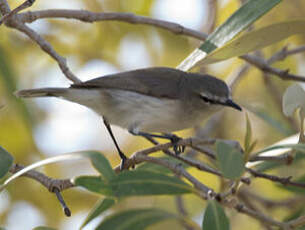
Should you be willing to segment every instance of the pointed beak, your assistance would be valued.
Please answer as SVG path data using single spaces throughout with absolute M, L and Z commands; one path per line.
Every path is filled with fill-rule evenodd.
M 225 105 L 233 108 L 237 110 L 242 111 L 242 108 L 237 104 L 230 99 L 228 99 L 225 104 Z

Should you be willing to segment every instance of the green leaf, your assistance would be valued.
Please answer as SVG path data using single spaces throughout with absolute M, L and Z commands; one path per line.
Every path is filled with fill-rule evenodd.
M 28 166 L 14 174 L 6 180 L 5 181 L 0 187 L 0 191 L 4 189 L 9 183 L 25 173 L 31 170 L 41 166 L 53 163 L 58 162 L 69 160 L 73 160 L 80 159 L 89 158 L 94 166 L 95 167 L 101 172 L 101 175 L 106 182 L 112 179 L 114 174 L 114 173 L 108 161 L 104 158 L 102 154 L 98 152 L 89 151 L 89 152 L 85 151 L 83 152 L 77 152 L 73 153 L 63 154 L 45 159 L 32 164 Z
M 113 196 L 113 193 L 110 185 L 105 182 L 100 176 L 81 176 L 74 179 L 73 182 L 76 186 L 80 186 L 85 188 L 90 191 L 105 195 L 106 196 Z
M 252 130 L 250 121 L 247 112 L 246 115 L 246 133 L 244 142 L 244 146 L 245 152 L 248 152 L 251 144 L 252 138 Z
M 305 20 L 292 20 L 294 21 L 289 21 L 273 24 L 253 31 L 249 32 L 244 35 L 237 38 L 220 48 L 211 53 L 203 60 L 201 64 L 209 64 L 225 60 L 234 57 L 243 55 L 253 51 L 258 50 L 287 38 L 293 35 L 301 33 L 305 33 L 304 26 L 305 28 Z
M 228 178 L 229 179 L 236 179 L 240 177 L 244 171 L 244 162 L 242 153 L 238 150 L 230 145 L 222 141 L 217 141 L 216 144 L 216 151 L 217 151 L 216 155 L 218 162 L 218 167 L 222 173 L 224 177 Z
M 284 166 L 288 166 L 286 164 L 282 162 L 270 161 L 265 161 L 260 163 L 259 162 L 256 166 L 255 164 L 255 170 L 259 171 L 260 172 L 265 172 L 265 171 L 273 169 Z M 294 160 L 290 166 L 291 167 L 296 163 L 300 161 L 305 159 L 305 154 L 302 153 L 298 151 L 295 154 Z
M 111 181 L 111 185 L 113 193 L 116 197 L 132 196 L 141 195 L 168 195 L 181 194 L 193 192 L 193 188 L 189 185 L 178 178 L 174 176 L 170 176 L 163 174 L 155 172 L 142 170 L 137 170 L 135 171 L 124 171 L 118 175 L 115 179 Z
M 4 177 L 9 170 L 13 163 L 13 158 L 11 154 L 9 153 L 4 149 L 0 146 L 0 178 Z
M 299 144 L 293 144 L 277 145 L 273 146 L 265 148 L 265 149 L 258 151 L 260 152 L 258 152 L 254 154 L 259 154 L 273 150 L 280 149 L 294 149 L 301 152 L 305 153 L 305 144 L 297 143 Z
M 229 220 L 224 212 L 223 208 L 214 200 L 212 200 L 208 202 L 208 205 L 205 211 L 203 220 L 202 229 L 205 230 L 229 230 L 230 228 L 230 224 Z
M 85 226 L 92 220 L 96 217 L 98 216 L 107 210 L 115 204 L 115 200 L 107 198 L 103 199 L 101 199 L 93 208 L 88 215 L 85 220 L 81 227 L 81 229 Z
M 39 226 L 32 229 L 33 230 L 55 230 L 57 229 L 49 227 L 43 226 Z
M 84 187 L 90 191 L 102 194 L 108 196 L 117 197 L 121 197 L 143 195 L 168 195 L 181 194 L 193 192 L 193 188 L 178 178 L 176 177 L 158 173 L 152 171 L 138 170 L 133 171 L 124 171 L 119 174 L 112 180 L 107 183 L 104 182 L 101 177 L 91 176 L 83 176 L 79 177 L 74 180 L 75 185 Z
M 163 210 L 157 209 L 134 209 L 136 210 L 131 210 L 125 211 L 118 213 L 116 213 L 105 218 L 105 220 L 95 229 L 98 230 L 142 230 L 149 226 L 168 219 L 172 219 L 176 217 L 174 215 Z
M 283 97 L 283 104 L 282 106 L 284 114 L 289 117 L 293 116 L 294 113 L 296 109 L 301 108 L 304 112 L 305 110 L 305 91 L 303 87 L 300 84 L 296 83 L 286 89 L 286 90 Z
M 207 54 L 220 47 L 232 39 L 236 36 L 242 31 L 271 9 L 282 0 L 250 0 L 244 4 L 219 27 L 211 34 L 210 34 L 205 42 L 197 49 L 190 54 L 178 67 L 179 69 L 187 71 L 204 58 L 205 58 Z
M 167 168 L 163 166 L 159 165 L 149 162 L 144 162 L 136 167 L 136 170 L 155 171 L 154 172 L 165 174 L 169 174 L 173 172 Z M 162 159 L 173 162 L 180 164 L 182 168 L 188 168 L 189 166 L 189 165 L 181 161 L 168 156 L 160 157 L 160 159 Z
M 109 162 L 101 153 L 92 151 L 91 152 L 87 152 L 84 154 L 88 154 L 89 157 L 93 166 L 101 173 L 101 175 L 105 181 L 108 181 L 114 178 L 116 175 Z

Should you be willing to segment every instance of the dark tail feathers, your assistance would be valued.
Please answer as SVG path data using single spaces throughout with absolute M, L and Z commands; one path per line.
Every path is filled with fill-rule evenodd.
M 58 97 L 62 96 L 67 92 L 67 88 L 37 88 L 39 89 L 34 89 L 22 90 L 15 92 L 15 95 L 18 97 L 22 97 L 26 98 L 33 97 L 47 97 L 51 96 Z

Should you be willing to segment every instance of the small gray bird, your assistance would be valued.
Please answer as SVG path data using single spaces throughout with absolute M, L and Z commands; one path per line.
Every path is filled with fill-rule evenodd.
M 232 101 L 230 89 L 225 82 L 212 76 L 195 73 L 190 73 L 171 68 L 159 67 L 141 69 L 109 75 L 97 78 L 81 83 L 73 84 L 68 88 L 45 88 L 22 90 L 15 93 L 19 97 L 47 97 L 52 96 L 57 97 L 83 105 L 93 110 L 103 117 L 103 121 L 113 140 L 121 159 L 121 168 L 124 169 L 124 164 L 127 157 L 120 149 L 115 139 L 111 129 L 110 124 L 116 125 L 126 129 L 132 134 L 147 137 L 152 137 L 165 138 L 171 140 L 174 145 L 174 149 L 177 154 L 184 150 L 184 148 L 179 148 L 176 144 L 180 138 L 170 133 L 176 131 L 193 127 L 213 113 L 227 105 L 241 111 L 241 107 Z M 161 133 L 160 135 L 151 133 Z

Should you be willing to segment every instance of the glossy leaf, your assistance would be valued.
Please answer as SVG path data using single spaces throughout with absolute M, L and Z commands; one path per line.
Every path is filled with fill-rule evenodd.
M 246 116 L 246 133 L 244 143 L 244 148 L 247 153 L 249 149 L 251 144 L 252 138 L 252 129 L 251 124 L 247 113 Z
M 68 160 L 72 160 L 88 158 L 91 160 L 94 166 L 98 168 L 101 172 L 103 177 L 107 180 L 106 181 L 112 178 L 112 173 L 109 169 L 110 165 L 107 160 L 101 160 L 103 159 L 97 155 L 101 155 L 101 153 L 97 152 L 88 152 L 84 151 L 86 152 L 79 152 L 73 153 L 63 154 L 45 159 L 32 164 L 28 166 L 14 174 L 6 180 L 5 181 L 0 187 L 0 191 L 4 189 L 9 183 L 25 173 L 31 170 L 41 166 L 49 164 Z M 97 158 L 98 160 L 99 161 L 95 162 L 92 161 L 96 161 Z M 104 168 L 102 167 L 105 166 Z
M 95 229 L 97 230 L 142 230 L 149 226 L 168 219 L 172 219 L 176 217 L 172 214 L 162 210 L 156 209 L 134 209 L 136 210 L 131 210 L 125 211 L 118 213 L 116 213 L 105 218 L 101 224 Z
M 113 193 L 110 185 L 105 182 L 100 176 L 80 176 L 74 179 L 73 178 L 73 182 L 76 186 L 80 186 L 85 188 L 90 191 L 105 195 L 106 196 L 113 196 Z
M 226 215 L 223 209 L 218 203 L 217 201 L 213 200 L 208 202 L 208 205 L 205 211 L 203 220 L 202 229 L 204 230 L 208 229 L 209 230 L 229 230 L 230 228 L 230 224 L 229 220 Z
M 255 164 L 255 170 L 259 171 L 260 172 L 264 172 L 268 170 L 274 169 L 280 167 L 287 166 L 286 164 L 282 162 L 272 161 L 265 161 L 260 163 L 259 162 L 256 166 Z M 303 152 L 296 151 L 294 159 L 292 163 L 288 166 L 291 167 L 296 163 L 300 161 L 305 159 L 305 154 L 301 153 Z
M 303 87 L 300 84 L 296 83 L 286 89 L 286 90 L 283 97 L 283 106 L 282 104 L 284 114 L 289 117 L 293 116 L 294 113 L 296 109 L 301 108 L 304 112 L 305 110 L 305 91 Z
M 173 172 L 167 168 L 163 166 L 159 165 L 149 162 L 144 162 L 136 167 L 136 170 L 140 170 L 153 171 L 158 173 L 167 174 L 168 174 Z M 175 162 L 181 165 L 181 167 L 186 168 L 190 167 L 189 166 L 189 165 L 181 161 L 168 156 L 163 156 L 165 157 L 160 157 L 160 159 L 166 160 L 168 161 Z
M 245 34 L 235 39 L 224 46 L 216 50 L 208 55 L 202 62 L 202 64 L 209 64 L 229 59 L 230 58 L 243 55 L 256 50 L 261 49 L 296 34 L 305 33 L 304 26 L 305 28 L 305 20 L 293 20 L 274 24 L 252 31 Z
M 305 144 L 301 144 L 302 143 L 298 144 L 293 144 L 277 145 L 273 146 L 265 148 L 266 149 L 261 150 L 255 154 L 258 154 L 266 152 L 277 149 L 290 149 L 290 148 L 301 152 L 304 153 L 305 153 Z
M 240 177 L 244 171 L 244 162 L 242 153 L 240 151 L 224 142 L 220 141 L 216 141 L 216 149 L 217 153 L 216 154 L 218 162 L 218 166 L 224 177 L 228 178 L 229 179 L 236 179 Z
M 91 176 L 83 176 L 79 177 L 74 180 L 75 185 L 84 187 L 90 191 L 98 193 L 109 196 L 117 197 L 121 197 L 143 195 L 169 195 L 189 193 L 193 191 L 192 187 L 176 177 L 158 173 L 152 171 L 138 170 L 133 171 L 123 171 L 112 180 L 107 183 L 104 182 L 101 177 Z
M 105 181 L 108 181 L 112 179 L 116 176 L 114 171 L 111 166 L 109 162 L 101 153 L 92 151 L 93 152 L 87 152 L 83 154 L 88 154 L 92 164 L 95 168 L 97 170 L 101 173 L 101 175 Z
M 93 208 L 88 215 L 85 220 L 81 227 L 81 229 L 85 226 L 92 220 L 96 217 L 100 215 L 111 207 L 115 204 L 115 200 L 114 199 L 104 198 L 106 199 L 101 199 Z
M 37 227 L 36 227 L 33 229 L 31 230 L 57 230 L 54 228 L 43 226 L 39 226 Z
M 115 179 L 111 181 L 111 185 L 113 193 L 116 197 L 132 196 L 141 195 L 169 195 L 189 193 L 193 191 L 192 187 L 178 178 L 174 176 L 170 176 L 163 174 L 150 171 L 138 170 L 134 171 L 125 171 L 119 174 Z
M 204 58 L 205 58 L 207 54 L 220 47 L 232 39 L 236 36 L 242 31 L 271 9 L 282 0 L 249 0 L 247 3 L 243 4 L 240 8 L 209 36 L 203 44 L 197 49 L 190 54 L 178 67 L 179 69 L 187 71 Z
M 4 149 L 0 146 L 0 178 L 4 177 L 9 170 L 13 163 L 13 158 L 11 154 L 9 153 Z

